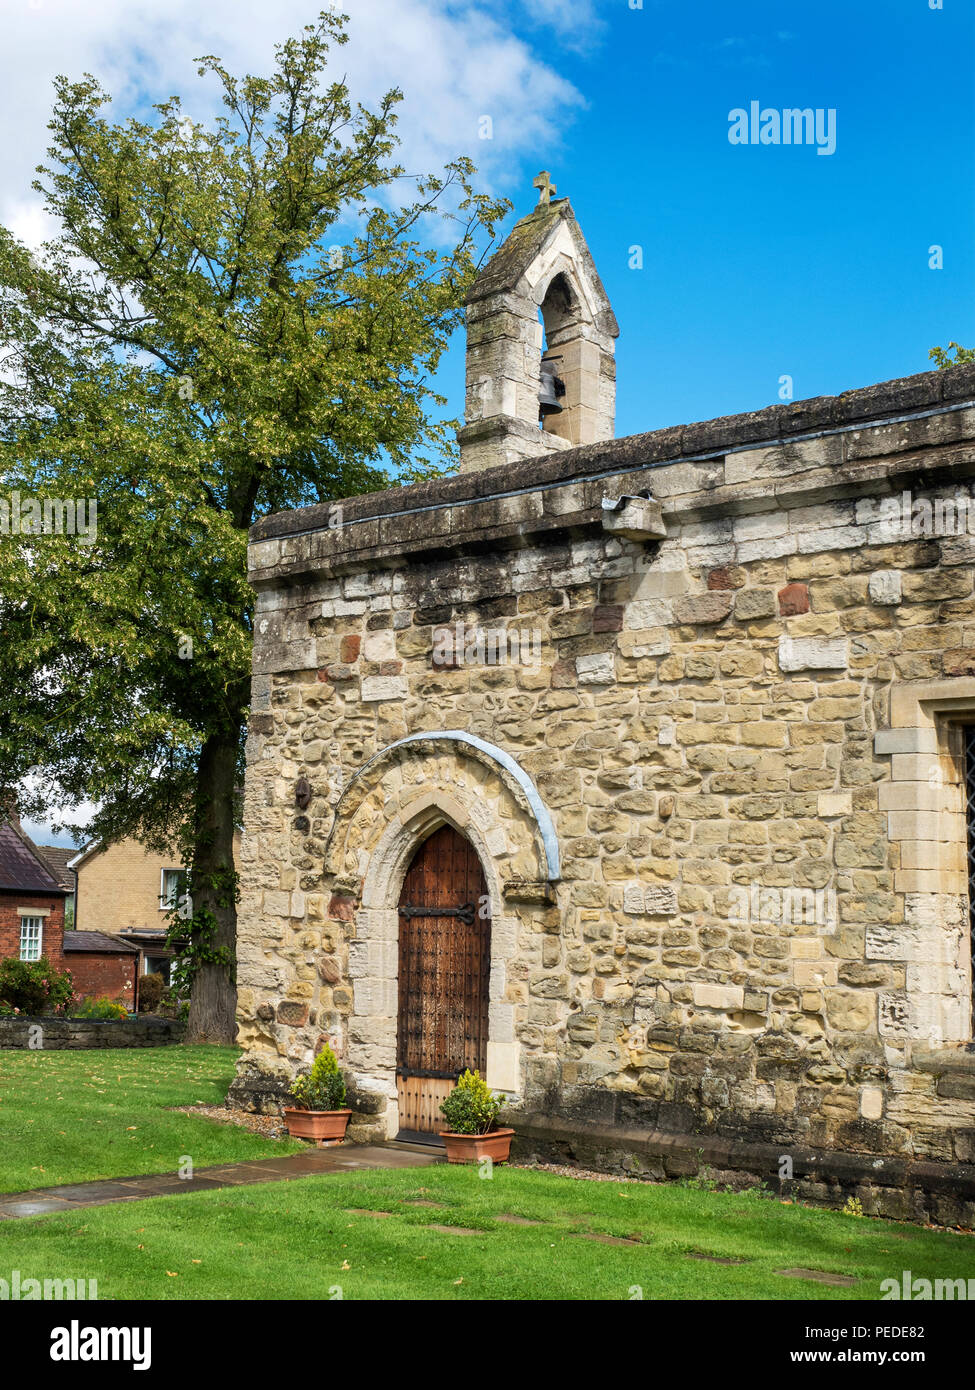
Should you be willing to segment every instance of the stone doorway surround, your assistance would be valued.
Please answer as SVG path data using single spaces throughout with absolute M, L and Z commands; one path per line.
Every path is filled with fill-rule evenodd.
M 439 827 L 449 824 L 472 843 L 483 868 L 492 920 L 486 1079 L 491 1088 L 515 1096 L 522 1091 L 521 1059 L 517 1034 L 518 1006 L 509 986 L 523 926 L 511 905 L 513 901 L 552 902 L 560 865 L 554 827 L 531 779 L 504 751 L 457 730 L 411 736 L 382 750 L 350 780 L 340 797 L 326 852 L 325 871 L 335 891 L 354 892 L 358 897 L 347 970 L 354 995 L 344 1058 L 360 1089 L 385 1098 L 385 1132 L 391 1139 L 399 1130 L 395 1069 L 398 998 L 399 897 L 404 876 L 420 844 Z
M 880 1033 L 887 1041 L 912 1040 L 935 1047 L 972 1041 L 971 948 L 969 944 L 968 883 L 963 751 L 960 724 L 975 722 L 975 678 L 959 677 L 935 681 L 901 683 L 891 688 L 890 727 L 875 733 L 874 752 L 891 758 L 890 780 L 879 785 L 879 808 L 887 814 L 889 841 L 899 849 L 899 866 L 894 869 L 894 890 L 904 898 L 903 921 L 867 930 L 866 959 L 907 962 L 905 996 L 880 995 Z

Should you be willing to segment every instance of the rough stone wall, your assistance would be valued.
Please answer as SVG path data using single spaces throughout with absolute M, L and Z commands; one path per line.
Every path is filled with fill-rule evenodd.
M 352 503 L 343 534 L 327 531 L 314 512 L 274 520 L 254 537 L 251 574 L 259 595 L 242 869 L 239 1098 L 267 1105 L 327 1035 L 351 1068 L 372 1131 L 390 1127 L 389 1018 L 395 1016 L 395 967 L 388 960 L 396 897 L 367 901 L 375 856 L 390 850 L 389 820 L 407 825 L 417 795 L 467 812 L 495 796 L 475 839 L 509 930 L 492 995 L 497 1028 L 511 1028 L 497 1067 L 517 1111 L 596 1123 L 937 1159 L 972 1158 L 975 1112 L 962 791 L 955 720 L 975 711 L 975 536 L 892 533 L 886 507 L 894 497 L 972 495 L 975 373 L 953 372 L 797 406 L 792 441 L 777 410 L 560 454 L 549 475 L 496 469 L 465 496 L 451 484 Z M 545 882 L 536 823 L 490 768 L 434 743 L 380 757 L 370 799 L 349 794 L 357 770 L 406 735 L 462 729 L 508 752 L 531 778 L 554 821 L 562 857 L 557 881 Z M 538 633 L 538 662 L 433 664 L 437 629 L 457 625 Z M 666 539 L 642 541 L 605 532 L 600 500 L 649 489 L 661 500 Z M 306 775 L 314 792 L 304 820 L 296 817 L 293 783 Z

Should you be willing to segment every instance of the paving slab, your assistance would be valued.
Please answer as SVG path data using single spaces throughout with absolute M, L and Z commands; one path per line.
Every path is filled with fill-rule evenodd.
M 828 1272 L 797 1267 L 788 1269 L 777 1270 L 776 1273 L 782 1276 L 803 1279 L 834 1286 L 853 1286 L 858 1282 L 855 1278 Z
M 182 1179 L 175 1175 L 163 1175 L 166 1181 L 153 1180 L 145 1183 L 135 1182 L 126 1185 L 130 1193 L 145 1197 L 150 1197 L 189 1193 L 219 1189 L 227 1184 L 223 1182 L 199 1177 L 191 1179 Z
M 311 1175 L 330 1170 L 317 1164 L 304 1161 L 301 1155 L 296 1155 L 298 1161 L 293 1164 L 288 1164 L 280 1160 L 276 1160 L 258 1169 L 253 1165 L 248 1165 L 248 1172 L 256 1172 L 261 1180 L 283 1180 L 294 1177 Z
M 229 1165 L 224 1168 L 210 1168 L 200 1171 L 203 1176 L 222 1185 L 234 1186 L 255 1184 L 269 1181 L 266 1172 L 251 1164 L 240 1165 Z
M 642 1241 L 634 1239 L 616 1237 L 608 1234 L 591 1232 L 569 1232 L 571 1238 L 585 1239 L 609 1245 L 633 1247 L 643 1245 Z
M 424 1167 L 443 1161 L 443 1156 L 429 1150 L 411 1151 L 409 1146 L 346 1145 L 326 1148 L 275 1158 L 220 1165 L 198 1170 L 193 1178 L 181 1179 L 177 1173 L 163 1173 L 64 1185 L 16 1194 L 0 1194 L 0 1220 L 50 1214 L 61 1211 L 266 1182 L 285 1181 L 339 1171 L 352 1171 L 382 1168 Z
M 708 1261 L 727 1266 L 740 1265 L 748 1262 L 746 1259 L 738 1257 L 721 1257 L 711 1253 L 696 1251 L 684 1251 L 685 1257 Z
M 63 1199 L 37 1196 L 29 1199 L 5 1201 L 0 1208 L 7 1217 L 29 1217 L 49 1214 L 72 1209 L 73 1204 Z
M 131 1199 L 131 1183 L 145 1180 L 136 1178 L 134 1179 L 115 1179 L 67 1185 L 43 1189 L 47 1196 L 60 1197 L 72 1202 L 86 1203 L 89 1199 L 102 1201 Z

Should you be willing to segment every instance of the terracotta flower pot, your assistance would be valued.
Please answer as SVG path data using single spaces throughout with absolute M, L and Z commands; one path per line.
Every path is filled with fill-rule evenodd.
M 329 1146 L 343 1142 L 352 1109 L 342 1109 L 331 1111 L 315 1111 L 285 1107 L 284 1114 L 288 1130 L 290 1136 L 318 1141 L 321 1146 Z
M 498 1128 L 479 1135 L 460 1134 L 453 1132 L 441 1132 L 440 1137 L 445 1141 L 448 1163 L 474 1163 L 488 1157 L 495 1162 L 504 1162 L 508 1160 L 512 1141 L 515 1131 L 510 1128 Z

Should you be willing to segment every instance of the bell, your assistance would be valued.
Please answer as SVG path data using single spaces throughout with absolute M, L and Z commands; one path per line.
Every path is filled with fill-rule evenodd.
M 539 418 L 543 419 L 546 415 L 560 413 L 563 409 L 559 398 L 565 396 L 565 389 L 564 382 L 557 376 L 552 368 L 543 360 L 540 373 L 540 387 L 538 395 L 539 403 Z

